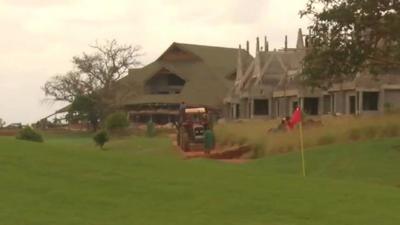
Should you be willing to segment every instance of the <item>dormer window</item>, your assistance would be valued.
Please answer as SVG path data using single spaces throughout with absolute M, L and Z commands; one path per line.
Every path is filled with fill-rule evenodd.
M 146 92 L 149 94 L 180 94 L 186 82 L 186 81 L 177 75 L 166 70 L 161 70 L 163 71 L 160 71 L 151 78 L 146 84 Z

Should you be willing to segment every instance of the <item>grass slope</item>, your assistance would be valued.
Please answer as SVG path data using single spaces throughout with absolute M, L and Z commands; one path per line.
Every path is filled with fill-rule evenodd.
M 32 225 L 55 224 L 65 225 L 80 224 L 90 225 L 161 224 L 211 224 L 256 225 L 260 224 L 283 225 L 324 224 L 328 225 L 349 224 L 377 225 L 398 224 L 400 220 L 400 190 L 395 187 L 397 177 L 395 171 L 399 171 L 398 158 L 400 154 L 393 146 L 400 145 L 400 139 L 377 141 L 360 144 L 337 146 L 306 152 L 310 174 L 306 179 L 297 175 L 298 157 L 296 153 L 263 159 L 244 165 L 233 165 L 207 160 L 181 160 L 173 151 L 168 139 L 159 138 L 155 139 L 134 138 L 112 142 L 108 147 L 108 151 L 101 151 L 95 148 L 89 138 L 72 137 L 65 138 L 53 137 L 44 144 L 38 144 L 18 141 L 11 138 L 0 138 L 0 218 L 1 224 L 19 225 L 26 224 Z

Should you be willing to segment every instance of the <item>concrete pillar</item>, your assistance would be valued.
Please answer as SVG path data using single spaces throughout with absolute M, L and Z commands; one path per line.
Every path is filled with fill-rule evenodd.
M 300 28 L 299 27 L 298 34 L 296 48 L 299 49 L 304 49 L 304 42 L 303 38 L 302 29 Z
M 269 42 L 268 44 L 267 36 L 265 36 L 264 39 L 264 51 L 267 52 L 269 51 Z
M 256 39 L 256 56 L 257 56 L 260 50 L 260 41 L 258 36 Z
M 322 94 L 318 99 L 318 115 L 323 115 L 324 113 L 324 95 Z
M 268 115 L 271 119 L 272 115 L 272 98 L 268 98 Z
M 344 114 L 348 114 L 348 109 L 347 111 L 348 106 L 347 108 L 348 104 L 347 102 L 348 100 L 347 95 L 345 91 L 342 91 L 342 113 Z
M 359 110 L 359 114 L 362 114 L 363 110 L 363 91 L 360 91 L 358 92 L 359 96 L 359 104 L 358 102 Z
M 248 112 L 248 118 L 251 119 L 252 117 L 252 110 L 253 100 L 252 87 L 250 87 L 248 91 L 248 104 L 247 108 Z
M 379 110 L 381 114 L 382 112 L 382 115 L 385 111 L 385 89 L 383 88 L 381 88 L 379 94 Z
M 302 111 L 303 109 L 304 111 L 304 99 L 300 97 L 299 98 L 299 102 L 298 103 Z
M 279 98 L 275 98 L 275 116 L 278 117 L 279 117 Z
M 285 39 L 285 46 L 284 50 L 287 51 L 288 49 L 288 37 L 286 34 Z

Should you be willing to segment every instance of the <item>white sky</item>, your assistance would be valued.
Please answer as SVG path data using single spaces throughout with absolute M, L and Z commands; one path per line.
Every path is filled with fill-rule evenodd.
M 173 41 L 187 43 L 234 47 L 245 44 L 246 40 L 250 40 L 251 51 L 253 52 L 256 36 L 260 36 L 263 44 L 263 36 L 267 34 L 271 48 L 281 48 L 284 43 L 284 35 L 289 35 L 289 46 L 295 46 L 298 27 L 304 31 L 308 22 L 299 18 L 298 11 L 304 7 L 306 0 L 150 0 L 6 0 L 0 0 L 0 117 L 9 123 L 14 122 L 32 123 L 55 111 L 60 104 L 43 103 L 44 96 L 41 86 L 52 76 L 58 73 L 63 73 L 71 69 L 71 60 L 73 56 L 89 50 L 88 45 L 98 40 L 115 39 L 122 43 L 142 46 L 145 55 L 140 59 L 144 65 L 157 58 Z

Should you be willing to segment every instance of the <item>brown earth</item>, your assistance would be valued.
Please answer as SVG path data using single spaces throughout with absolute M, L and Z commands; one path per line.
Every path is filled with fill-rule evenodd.
M 17 134 L 19 130 L 17 129 L 0 129 L 0 136 L 16 136 L 16 134 Z
M 202 149 L 197 150 L 193 150 L 185 152 L 181 150 L 181 147 L 177 146 L 176 139 L 176 135 L 171 133 L 170 138 L 173 140 L 173 144 L 175 148 L 184 159 L 189 159 L 202 158 L 216 160 L 222 162 L 232 163 L 239 164 L 247 162 L 251 160 L 245 156 L 252 152 L 250 147 L 245 145 L 241 146 L 233 146 L 228 148 L 220 146 L 216 146 L 211 152 L 207 154 Z

